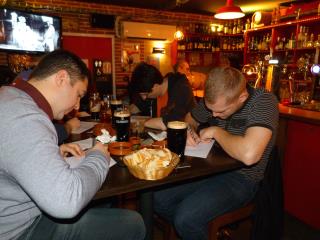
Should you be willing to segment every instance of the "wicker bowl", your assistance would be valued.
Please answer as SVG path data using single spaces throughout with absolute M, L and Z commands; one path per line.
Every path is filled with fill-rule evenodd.
M 172 154 L 172 158 L 168 166 L 156 168 L 151 170 L 141 167 L 141 165 L 133 164 L 130 158 L 130 155 L 124 156 L 123 161 L 127 166 L 131 174 L 140 179 L 147 180 L 157 180 L 162 179 L 168 176 L 173 170 L 177 165 L 179 163 L 180 159 L 177 154 L 173 153 L 170 154 Z

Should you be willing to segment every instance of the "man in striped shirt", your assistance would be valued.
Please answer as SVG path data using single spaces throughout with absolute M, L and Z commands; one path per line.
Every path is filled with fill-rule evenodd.
M 207 226 L 209 222 L 218 216 L 243 206 L 253 199 L 258 187 L 258 183 L 262 180 L 267 162 L 276 138 L 278 123 L 278 109 L 276 96 L 262 89 L 254 89 L 247 85 L 245 77 L 237 69 L 230 67 L 214 68 L 210 73 L 205 85 L 204 99 L 187 115 L 186 120 L 189 124 L 191 129 L 188 133 L 187 145 L 195 145 L 201 141 L 209 141 L 213 139 L 232 157 L 244 163 L 243 168 L 228 172 L 195 182 L 166 189 L 155 193 L 155 210 L 173 224 L 182 239 L 207 239 L 208 231 Z

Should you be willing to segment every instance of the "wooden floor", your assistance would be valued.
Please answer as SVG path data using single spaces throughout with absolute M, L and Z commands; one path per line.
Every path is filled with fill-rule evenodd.
M 320 240 L 320 230 L 316 230 L 293 217 L 288 214 L 285 214 L 284 233 L 283 240 Z M 250 221 L 244 221 L 231 231 L 231 240 L 250 240 Z M 163 238 L 163 232 L 155 225 L 154 232 L 154 240 L 168 240 Z

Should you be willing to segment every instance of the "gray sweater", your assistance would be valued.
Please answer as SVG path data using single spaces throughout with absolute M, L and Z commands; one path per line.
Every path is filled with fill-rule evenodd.
M 71 168 L 64 160 L 60 154 L 57 142 L 57 135 L 54 127 L 48 116 L 33 100 L 29 95 L 22 91 L 13 87 L 1 87 L 0 92 L 0 215 L 0 239 L 17 239 L 43 211 L 56 218 L 71 218 L 77 215 L 83 207 L 87 205 L 105 180 L 109 167 L 105 157 L 98 151 L 90 151 L 85 158 L 77 168 Z

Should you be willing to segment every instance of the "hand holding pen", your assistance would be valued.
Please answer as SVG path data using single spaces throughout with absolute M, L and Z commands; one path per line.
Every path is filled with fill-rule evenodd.
M 197 133 L 189 126 L 188 125 L 187 134 L 187 144 L 185 145 L 191 146 L 195 146 L 200 143 L 200 139 Z

